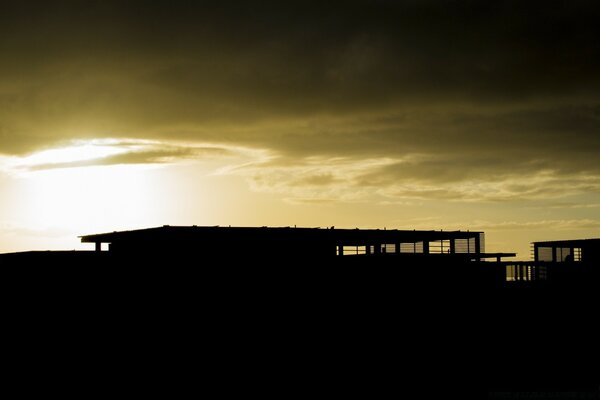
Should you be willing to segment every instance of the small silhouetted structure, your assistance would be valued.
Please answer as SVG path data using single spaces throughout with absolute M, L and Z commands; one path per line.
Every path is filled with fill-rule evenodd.
M 600 238 L 592 239 L 563 240 L 555 241 L 542 241 L 533 243 L 534 253 L 534 260 L 544 262 L 553 262 L 558 263 L 571 261 L 574 262 L 582 262 L 591 263 L 600 261 Z
M 598 275 L 598 264 L 600 264 L 600 238 L 594 238 L 590 239 L 584 239 L 551 241 L 533 242 L 534 261 L 539 265 L 544 265 L 547 270 L 548 279 L 555 282 L 579 285 L 586 285 L 597 281 Z
M 533 261 L 520 261 L 506 263 L 507 269 L 507 280 L 519 282 L 547 281 L 557 284 L 568 284 L 585 285 L 597 281 L 598 270 L 597 266 L 600 262 L 600 239 L 587 239 L 565 240 L 532 242 L 532 249 Z

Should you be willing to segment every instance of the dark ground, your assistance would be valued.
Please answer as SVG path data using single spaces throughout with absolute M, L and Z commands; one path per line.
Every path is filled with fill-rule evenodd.
M 476 284 L 471 280 L 457 280 L 454 271 L 443 273 L 433 268 L 391 268 L 386 265 L 296 265 L 290 260 L 283 263 L 239 263 L 211 260 L 178 260 L 159 258 L 122 262 L 106 259 L 99 261 L 82 255 L 79 265 L 40 262 L 36 265 L 2 265 L 2 287 L 5 342 L 14 354 L 8 356 L 15 368 L 56 368 L 56 360 L 69 364 L 69 374 L 78 379 L 97 379 L 96 369 L 122 378 L 131 374 L 144 377 L 142 385 L 153 385 L 171 395 L 185 386 L 200 393 L 217 388 L 225 396 L 240 389 L 249 394 L 268 394 L 401 396 L 411 393 L 419 398 L 442 398 L 474 393 L 495 398 L 506 392 L 574 392 L 596 397 L 600 380 L 598 372 L 597 298 L 595 282 L 573 282 L 569 285 Z

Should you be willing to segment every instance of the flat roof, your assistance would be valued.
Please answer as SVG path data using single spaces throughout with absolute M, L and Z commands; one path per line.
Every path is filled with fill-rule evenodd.
M 397 242 L 412 243 L 427 241 L 474 238 L 484 232 L 472 231 L 404 230 L 390 229 L 340 229 L 333 227 L 326 228 L 288 227 L 241 227 L 219 226 L 166 226 L 134 230 L 112 232 L 79 236 L 82 243 L 111 243 L 115 241 L 140 240 L 156 240 L 185 237 L 190 238 L 208 235 L 221 236 L 225 239 L 234 237 L 251 235 L 252 238 L 266 236 L 281 238 L 287 236 L 298 238 L 308 238 L 320 240 L 330 240 L 344 242 L 358 242 L 371 241 L 385 243 L 392 243 Z
M 581 239 L 565 240 L 547 241 L 543 241 L 533 242 L 534 245 L 543 247 L 545 245 L 552 247 L 561 246 L 568 247 L 572 246 L 579 247 L 591 244 L 596 244 L 596 245 L 600 244 L 600 238 L 591 238 L 589 239 Z

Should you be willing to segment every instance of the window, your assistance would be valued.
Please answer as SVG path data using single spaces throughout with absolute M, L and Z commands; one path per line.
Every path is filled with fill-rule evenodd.
M 351 255 L 362 255 L 366 254 L 367 247 L 365 246 L 342 246 L 343 250 L 343 254 L 344 256 Z M 339 246 L 337 249 L 337 255 L 339 255 Z
M 381 248 L 381 252 L 384 253 L 395 253 L 396 251 L 396 245 L 394 244 L 382 244 Z
M 574 248 L 573 251 L 573 260 L 578 262 L 582 260 L 581 255 L 582 253 L 581 248 Z
M 423 242 L 417 242 L 415 243 L 400 243 L 400 253 L 423 253 Z
M 553 261 L 553 251 L 552 247 L 538 247 L 537 250 L 537 257 L 538 261 L 550 262 Z
M 450 247 L 450 240 L 441 240 L 439 241 L 434 241 L 429 243 L 429 252 L 432 254 L 438 254 L 449 253 Z
M 570 248 L 557 248 L 556 251 L 556 260 L 559 262 L 563 262 L 571 260 L 572 261 L 573 259 Z
M 545 266 L 539 266 L 523 264 L 510 264 L 506 266 L 506 281 L 524 281 L 543 280 L 547 280 L 547 272 Z

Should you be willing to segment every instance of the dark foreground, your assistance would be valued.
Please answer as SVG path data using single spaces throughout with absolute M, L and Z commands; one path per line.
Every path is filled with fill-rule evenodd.
M 297 260 L 229 260 L 179 259 L 160 257 L 122 260 L 83 255 L 75 262 L 57 264 L 38 254 L 37 264 L 27 267 L 2 259 L 2 281 L 6 342 L 19 351 L 14 368 L 38 368 L 56 369 L 57 360 L 66 361 L 72 378 L 84 380 L 96 377 L 99 370 L 115 379 L 139 380 L 142 386 L 152 385 L 159 392 L 172 394 L 191 390 L 201 394 L 218 390 L 222 398 L 242 392 L 248 395 L 369 396 L 439 398 L 475 393 L 498 399 L 505 392 L 583 393 L 590 398 L 597 398 L 600 376 L 597 369 L 597 287 L 595 281 L 507 283 L 496 279 L 498 272 L 481 274 L 481 264 L 463 276 L 459 265 L 439 266 L 344 263 L 324 265 Z

